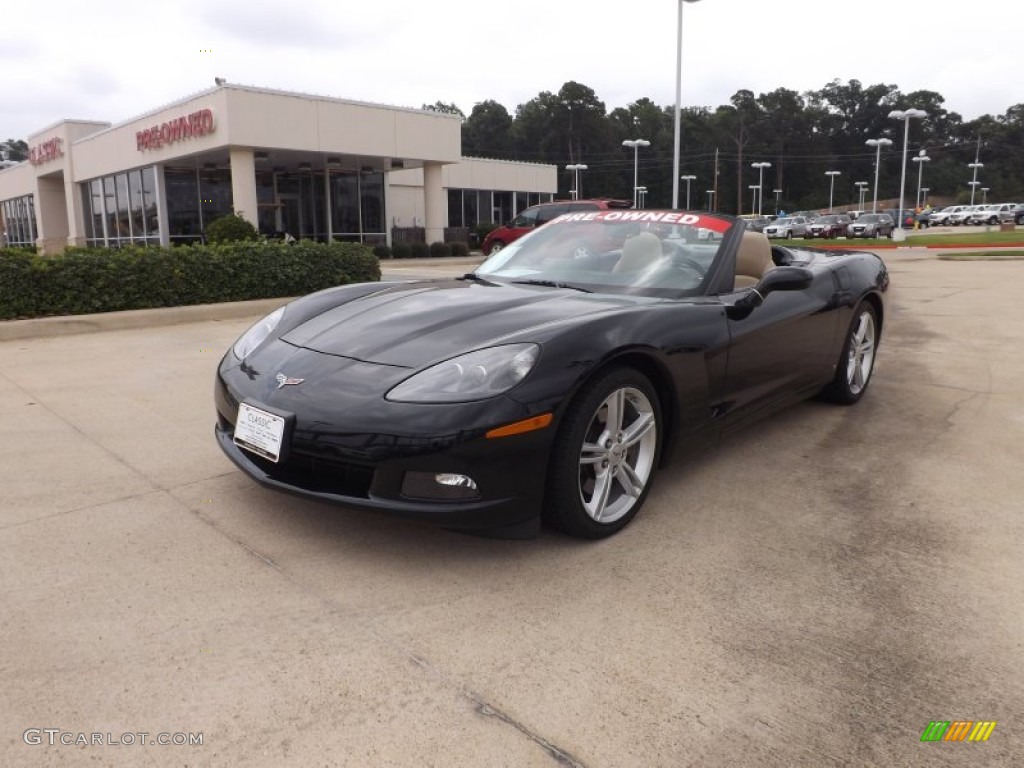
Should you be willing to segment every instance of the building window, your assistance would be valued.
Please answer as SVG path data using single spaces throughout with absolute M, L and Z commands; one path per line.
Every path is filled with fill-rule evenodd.
M 28 195 L 7 200 L 0 203 L 0 221 L 4 228 L 2 243 L 10 247 L 32 247 L 36 245 L 37 233 L 34 202 L 34 196 Z
M 83 182 L 81 189 L 86 241 L 90 247 L 116 247 L 129 244 L 143 244 L 158 245 L 160 240 L 160 230 L 155 188 L 155 167 L 147 167 Z
M 465 227 L 462 202 L 462 189 L 447 189 L 448 213 L 448 227 Z

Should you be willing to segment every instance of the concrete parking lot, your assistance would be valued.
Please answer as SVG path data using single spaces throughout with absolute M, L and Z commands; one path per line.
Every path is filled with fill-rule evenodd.
M 0 766 L 867 766 L 1024 765 L 1024 472 L 1024 320 L 1019 304 L 1024 262 L 950 262 L 909 250 L 884 254 L 894 278 L 890 313 L 871 390 L 855 408 L 806 403 L 770 419 L 692 462 L 663 472 L 640 518 L 612 540 L 586 544 L 549 532 L 532 541 L 485 540 L 277 495 L 250 482 L 221 455 L 213 439 L 212 375 L 223 351 L 264 307 L 246 307 L 217 319 L 46 337 L 11 332 L 0 344 Z M 922 731 L 934 720 L 992 720 L 998 723 L 986 743 L 921 743 Z

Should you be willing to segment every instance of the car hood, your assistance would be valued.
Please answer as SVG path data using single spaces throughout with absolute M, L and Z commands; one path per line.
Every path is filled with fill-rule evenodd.
M 586 294 L 564 289 L 451 280 L 402 283 L 346 302 L 327 310 L 283 334 L 281 338 L 287 343 L 319 352 L 374 363 L 416 368 L 475 349 L 509 341 L 531 341 L 531 330 L 541 336 L 542 330 L 554 323 L 575 323 L 587 316 L 654 301 L 648 298 Z

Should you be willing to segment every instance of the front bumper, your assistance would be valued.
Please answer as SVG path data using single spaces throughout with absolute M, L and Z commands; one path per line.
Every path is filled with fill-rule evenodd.
M 523 405 L 505 397 L 482 403 L 453 404 L 444 406 L 391 403 L 379 395 L 367 399 L 338 388 L 333 394 L 329 412 L 312 408 L 301 392 L 275 392 L 273 399 L 264 391 L 255 391 L 238 369 L 222 367 L 216 380 L 215 397 L 218 419 L 214 434 L 222 450 L 240 470 L 265 487 L 303 497 L 351 508 L 425 520 L 442 527 L 521 537 L 539 533 L 545 478 L 555 423 L 536 431 L 494 439 L 485 438 L 486 430 L 530 416 Z M 237 446 L 233 440 L 239 402 L 244 399 L 258 407 L 262 405 L 294 413 L 294 423 L 288 431 L 282 460 L 276 464 Z M 477 496 L 455 500 L 409 495 L 408 473 L 466 475 L 477 484 Z

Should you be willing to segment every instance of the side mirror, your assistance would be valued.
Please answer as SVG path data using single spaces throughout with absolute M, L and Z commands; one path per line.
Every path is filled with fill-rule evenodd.
M 769 293 L 776 291 L 786 291 L 803 290 L 809 287 L 813 281 L 813 274 L 808 268 L 792 266 L 781 266 L 769 270 L 762 278 L 759 283 L 741 297 L 732 305 L 727 308 L 727 314 L 731 319 L 740 320 L 750 315 L 752 311 L 761 305 Z

